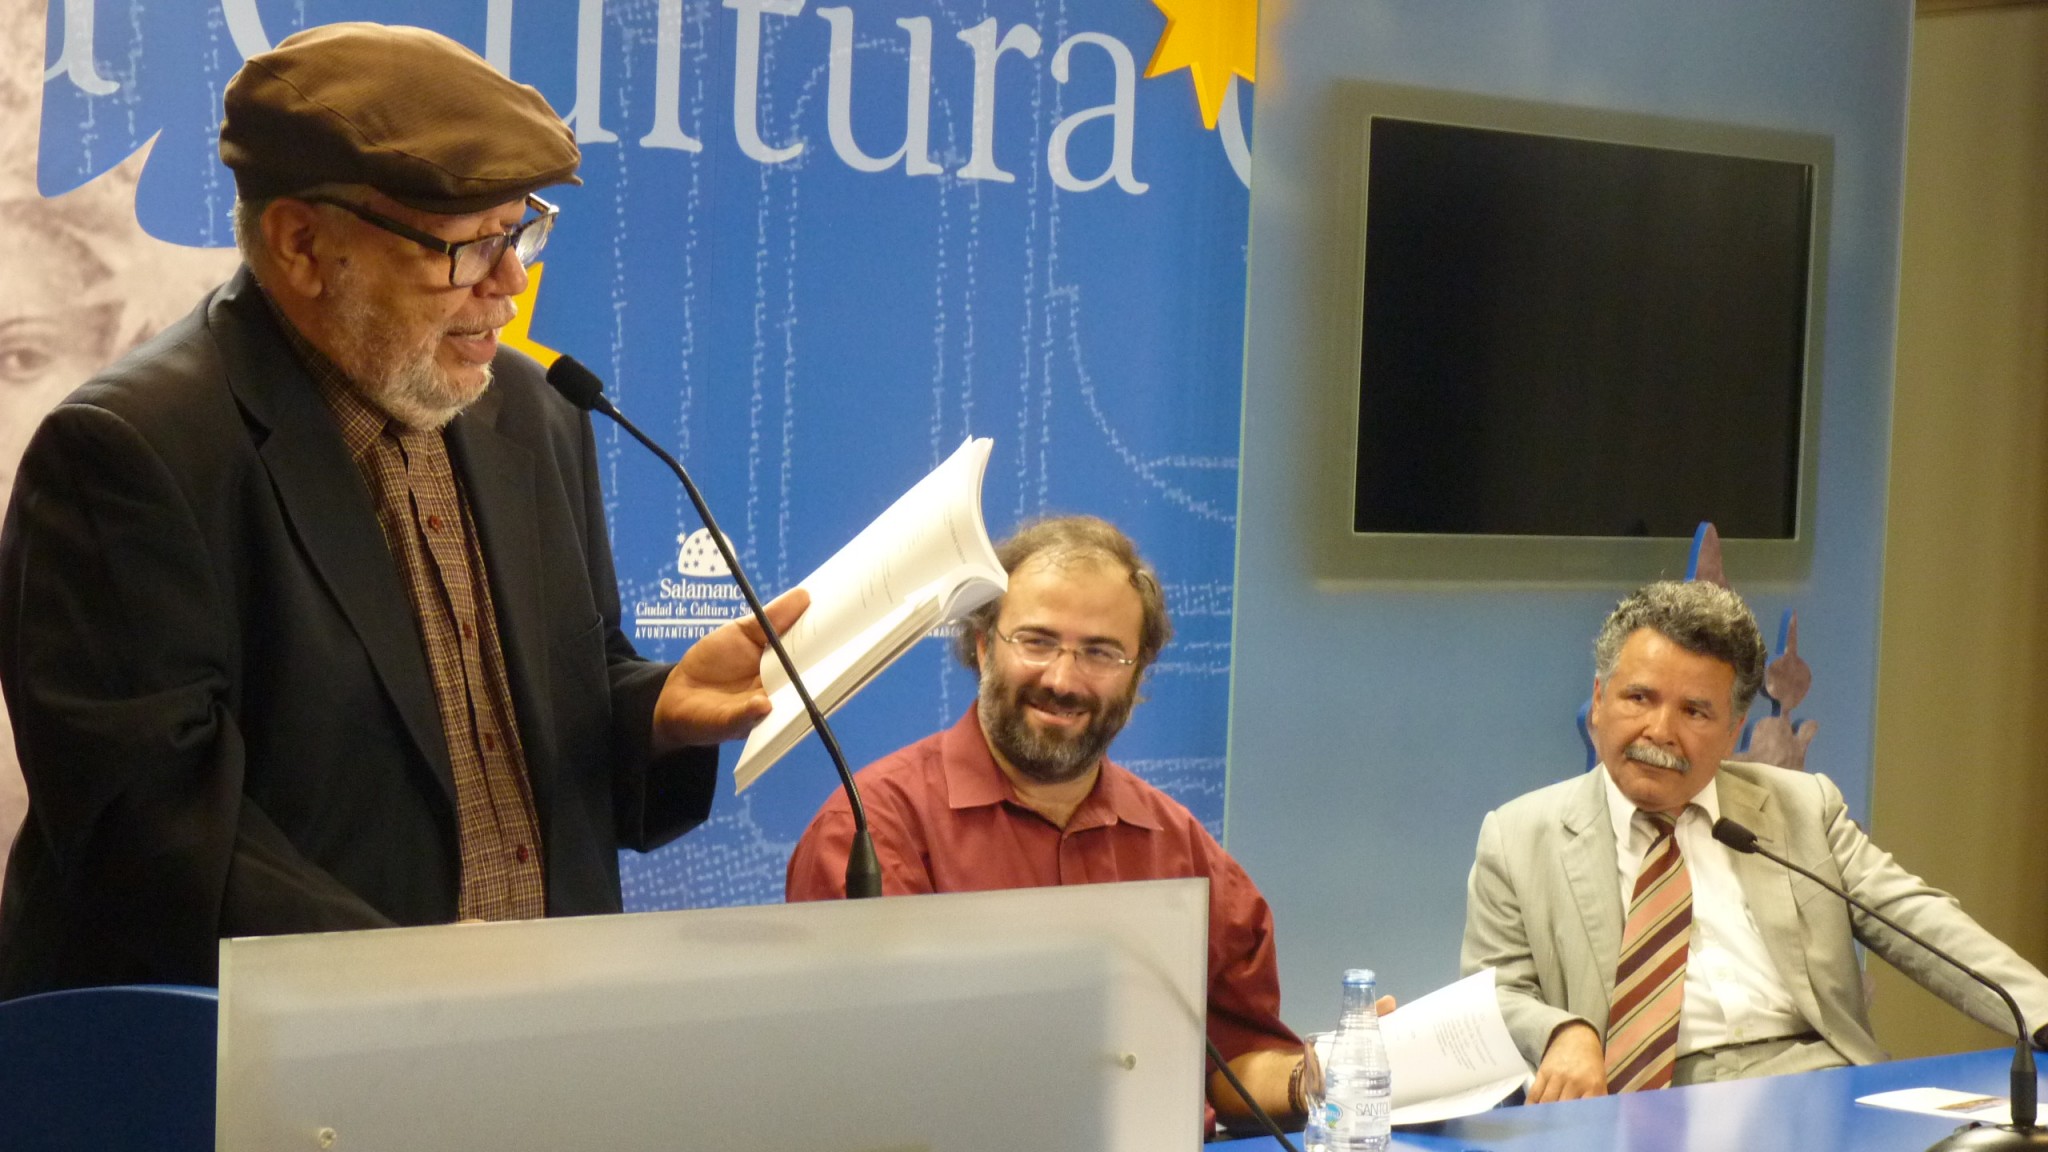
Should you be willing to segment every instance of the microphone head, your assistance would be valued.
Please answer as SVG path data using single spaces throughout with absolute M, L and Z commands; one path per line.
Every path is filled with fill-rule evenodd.
M 561 355 L 546 371 L 546 380 L 565 398 L 582 411 L 600 410 L 604 407 L 603 384 L 595 374 L 570 355 Z
M 1716 820 L 1712 828 L 1712 834 L 1715 839 L 1733 850 L 1747 854 L 1756 852 L 1758 838 L 1756 834 L 1744 826 L 1726 817 L 1722 817 Z

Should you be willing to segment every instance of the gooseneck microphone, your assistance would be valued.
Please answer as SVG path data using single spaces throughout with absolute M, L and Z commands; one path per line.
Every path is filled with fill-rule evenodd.
M 547 370 L 546 379 L 564 398 L 581 410 L 598 412 L 610 418 L 665 463 L 677 476 L 737 584 L 746 603 L 790 681 L 833 762 L 849 802 L 855 828 L 845 875 L 845 890 L 848 898 L 875 897 L 881 895 L 881 874 L 862 801 L 848 765 L 822 711 L 818 708 L 707 504 L 683 465 L 624 416 L 603 393 L 603 384 L 595 374 L 572 357 L 563 354 Z
M 2017 1038 L 2010 1078 L 2011 1125 L 1998 1126 L 1969 1124 L 1929 1148 L 1929 1152 L 2026 1148 L 2048 1148 L 2048 1130 L 2036 1126 L 2037 1108 L 2036 1075 L 2029 1031 L 2023 1014 L 2013 997 L 1999 985 L 1836 885 L 1788 859 L 1761 846 L 1757 834 L 1741 824 L 1724 817 L 1713 823 L 1712 837 L 1736 852 L 1760 855 L 1796 873 L 1893 930 L 1997 994 L 2013 1016 Z

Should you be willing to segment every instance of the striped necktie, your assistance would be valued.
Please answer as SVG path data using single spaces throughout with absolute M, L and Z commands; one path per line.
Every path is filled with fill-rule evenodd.
M 1654 835 L 1637 876 L 1625 926 L 1609 1020 L 1605 1059 L 1609 1093 L 1667 1087 L 1671 1082 L 1676 1053 L 1692 915 L 1690 875 L 1675 837 L 1675 819 L 1666 815 L 1638 812 L 1635 819 L 1649 821 Z

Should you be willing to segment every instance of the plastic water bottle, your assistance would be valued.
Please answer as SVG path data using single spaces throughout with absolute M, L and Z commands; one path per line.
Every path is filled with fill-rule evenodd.
M 1343 1011 L 1324 1069 L 1324 1103 L 1322 1127 L 1323 1146 L 1333 1152 L 1379 1152 L 1391 1146 L 1391 1068 L 1376 1012 L 1376 975 L 1369 969 L 1349 969 L 1343 976 Z
M 1302 1146 L 1305 1152 L 1329 1152 L 1329 1135 L 1326 1119 L 1326 1108 L 1318 1097 L 1309 1109 L 1305 1118 Z

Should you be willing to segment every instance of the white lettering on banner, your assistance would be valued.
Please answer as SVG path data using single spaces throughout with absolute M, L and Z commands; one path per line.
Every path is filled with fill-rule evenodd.
M 903 160 L 906 176 L 935 175 L 944 170 L 930 160 L 928 149 L 932 43 L 931 22 L 927 17 L 897 19 L 896 24 L 910 34 L 910 51 L 907 64 L 906 133 L 904 144 L 887 157 L 870 157 L 861 151 L 853 135 L 851 124 L 851 99 L 854 47 L 852 9 L 847 7 L 819 8 L 816 14 L 830 23 L 831 37 L 828 64 L 828 126 L 834 150 L 847 165 L 861 172 L 880 172 Z
M 272 45 L 263 28 L 255 0 L 222 0 L 221 9 L 228 31 L 238 53 L 245 59 L 269 51 Z
M 1027 25 L 1016 25 L 997 39 L 997 19 L 993 16 L 979 24 L 956 34 L 974 50 L 974 81 L 972 105 L 972 148 L 969 163 L 957 172 L 962 179 L 983 179 L 1012 184 L 1016 177 L 996 166 L 994 158 L 995 94 L 997 64 L 1004 51 L 1015 51 L 1028 58 L 1036 58 L 1042 43 L 1038 33 Z
M 63 0 L 63 35 L 58 60 L 45 71 L 45 83 L 63 74 L 79 89 L 91 95 L 108 95 L 118 91 L 119 85 L 98 75 L 94 59 L 94 0 Z
M 652 129 L 638 141 L 643 148 L 668 148 L 689 152 L 702 151 L 702 143 L 683 132 L 680 123 L 682 55 L 684 34 L 683 0 L 660 0 L 657 18 L 657 55 L 655 97 L 655 121 Z
M 659 582 L 660 598 L 670 600 L 681 599 L 742 600 L 743 596 L 736 584 L 715 584 L 693 581 L 678 581 L 664 577 Z
M 576 99 L 574 107 L 564 119 L 575 129 L 575 139 L 578 144 L 617 142 L 618 136 L 601 125 L 601 92 L 604 0 L 579 0 L 575 80 Z
M 487 63 L 504 75 L 511 76 L 511 61 L 513 0 L 487 0 L 485 46 L 484 56 Z
M 1061 42 L 1048 63 L 1053 80 L 1065 86 L 1075 70 L 1075 46 L 1090 45 L 1108 56 L 1113 73 L 1113 99 L 1062 117 L 1047 137 L 1046 162 L 1057 187 L 1068 192 L 1090 192 L 1111 183 L 1128 195 L 1142 195 L 1151 186 L 1134 175 L 1137 71 L 1129 45 L 1103 32 L 1078 32 Z M 937 175 L 945 170 L 930 154 L 934 30 L 931 17 L 896 18 L 907 39 L 904 142 L 893 152 L 879 157 L 862 150 L 853 133 L 856 38 L 854 7 L 844 4 L 814 10 L 830 27 L 827 61 L 827 128 L 835 155 L 852 170 L 872 174 L 899 168 L 907 177 Z M 741 154 L 763 165 L 783 164 L 803 155 L 807 144 L 800 133 L 780 145 L 764 140 L 761 119 L 763 71 L 773 60 L 773 47 L 764 45 L 763 18 L 801 16 L 808 0 L 720 0 L 734 14 L 733 131 Z M 1000 62 L 1007 53 L 1037 60 L 1045 42 L 1033 26 L 1021 22 L 1006 29 L 992 16 L 954 34 L 972 52 L 971 141 L 968 160 L 954 172 L 959 179 L 1014 183 L 1017 177 L 997 159 L 997 98 Z M 682 128 L 687 0 L 657 0 L 652 122 L 639 146 L 695 153 L 705 146 Z M 606 0 L 577 0 L 574 57 L 574 105 L 565 117 L 580 145 L 617 143 L 620 137 L 602 124 Z M 62 77 L 89 96 L 110 96 L 122 86 L 97 72 L 95 48 L 96 0 L 51 0 L 61 4 L 60 50 L 43 77 L 48 84 Z M 270 49 L 255 0 L 218 0 L 222 22 L 243 59 Z M 1236 177 L 1248 186 L 1250 164 L 1236 78 L 1226 92 L 1216 137 Z M 510 77 L 516 0 L 485 0 L 484 59 Z M 1111 133 L 1109 158 L 1101 171 L 1086 177 L 1074 172 L 1068 155 L 1074 137 L 1085 125 L 1101 120 Z
M 804 0 L 723 0 L 724 6 L 738 13 L 735 41 L 733 120 L 736 139 L 744 155 L 762 164 L 782 163 L 801 154 L 805 144 L 800 140 L 780 148 L 769 147 L 759 134 L 758 109 L 762 15 L 795 16 L 803 10 Z
M 641 640 L 698 639 L 725 622 L 748 615 L 748 609 L 736 584 L 673 579 L 665 577 L 660 580 L 656 597 L 639 599 L 632 607 L 633 636 Z
M 1136 66 L 1128 48 L 1118 40 L 1100 33 L 1078 33 L 1061 44 L 1053 58 L 1050 69 L 1056 82 L 1066 84 L 1069 76 L 1068 56 L 1076 44 L 1096 45 L 1109 54 L 1114 68 L 1114 102 L 1067 116 L 1055 127 L 1048 145 L 1048 165 L 1057 186 L 1066 191 L 1083 192 L 1092 190 L 1113 177 L 1121 190 L 1134 195 L 1145 193 L 1149 185 L 1136 179 L 1132 171 L 1132 150 L 1135 125 Z M 1112 158 L 1105 171 L 1085 181 L 1074 176 L 1067 160 L 1067 143 L 1073 132 L 1084 123 L 1105 116 L 1112 117 Z
M 1238 179 L 1249 189 L 1250 180 L 1250 150 L 1245 136 L 1239 100 L 1239 78 L 1234 75 L 1230 78 L 1221 110 L 1218 129 L 1225 155 Z

